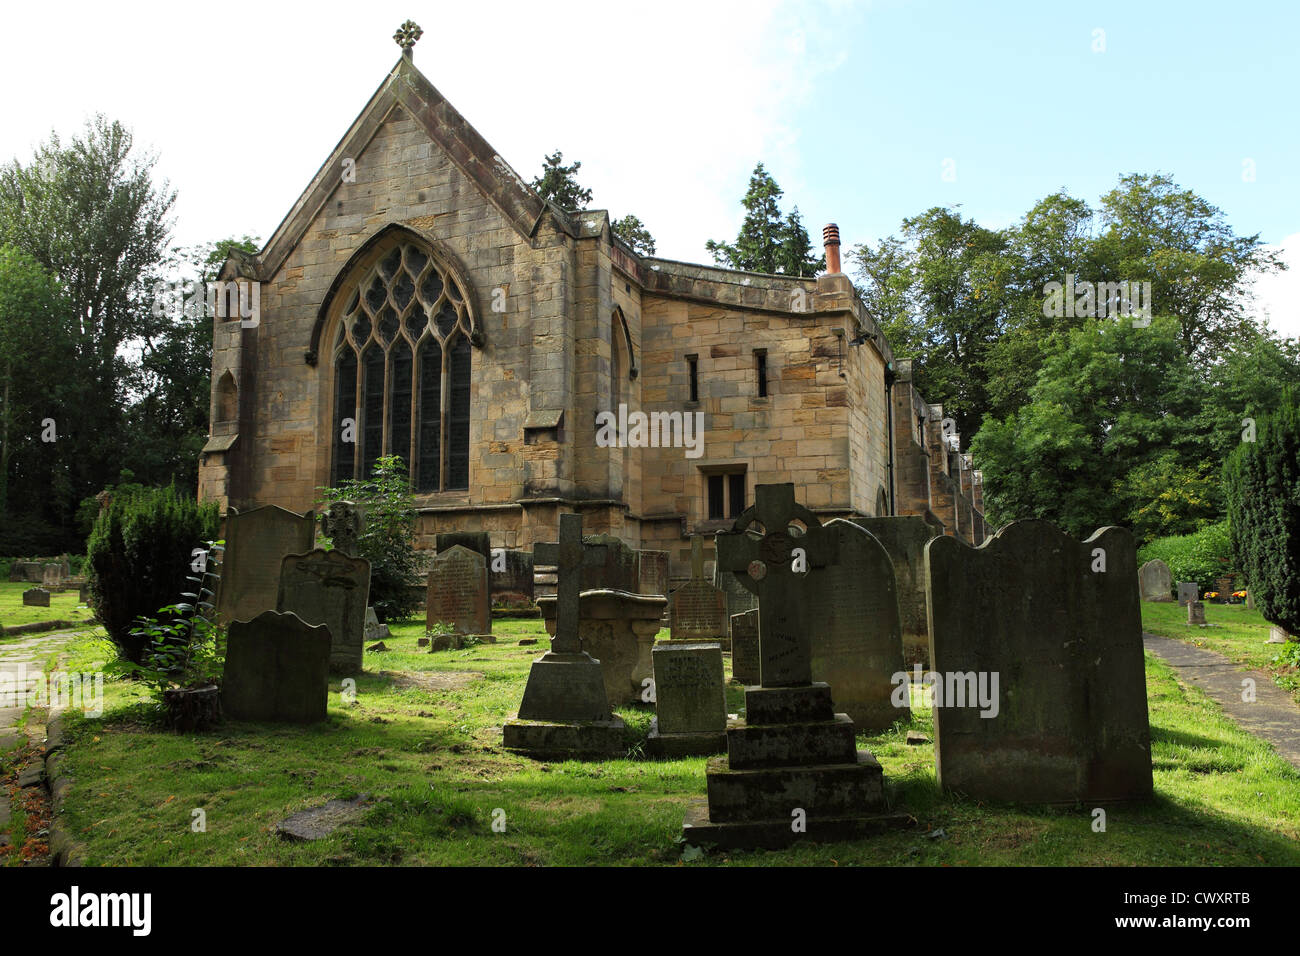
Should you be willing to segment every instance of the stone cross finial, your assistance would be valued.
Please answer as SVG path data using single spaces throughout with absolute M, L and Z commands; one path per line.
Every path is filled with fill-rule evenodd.
M 412 48 L 422 35 L 423 31 L 413 20 L 407 19 L 396 31 L 393 38 L 402 49 L 402 55 L 408 59 L 412 57 Z
M 334 549 L 344 554 L 354 556 L 358 555 L 358 540 L 363 529 L 363 516 L 355 503 L 350 501 L 337 501 L 331 503 L 321 517 L 322 532 L 332 539 Z
M 808 631 L 807 596 L 803 580 L 805 571 L 836 562 L 835 543 L 811 511 L 795 501 L 793 483 L 756 486 L 756 502 L 736 519 L 733 530 L 716 535 L 718 569 L 736 574 L 738 581 L 759 598 L 759 626 L 760 683 L 764 687 L 799 686 L 811 683 L 811 636 Z M 757 538 L 747 530 L 754 523 L 762 524 L 764 534 Z M 790 533 L 796 522 L 804 527 L 800 535 Z
M 704 575 L 704 558 L 703 547 L 704 539 L 702 535 L 693 535 L 691 539 L 691 555 L 692 579 L 703 579 Z

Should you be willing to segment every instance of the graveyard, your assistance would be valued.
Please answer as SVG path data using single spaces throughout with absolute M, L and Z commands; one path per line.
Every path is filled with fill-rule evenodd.
M 239 111 L 259 159 L 242 180 L 206 165 L 179 217 L 225 239 L 181 244 L 161 156 L 133 146 L 132 131 L 101 113 L 0 168 L 0 870 L 186 867 L 480 867 L 1051 868 L 1055 870 L 1300 866 L 1300 336 L 1280 333 L 1250 291 L 1287 267 L 1256 223 L 1289 197 L 1228 214 L 1210 201 L 1227 187 L 1103 167 L 1095 206 L 1068 192 L 1001 195 L 975 218 L 954 165 L 895 209 L 891 189 L 849 181 L 867 154 L 839 113 L 766 140 L 779 164 L 800 137 L 836 130 L 817 172 L 786 166 L 788 200 L 765 162 L 675 147 L 688 166 L 639 176 L 629 195 L 673 231 L 661 250 L 640 218 L 590 204 L 641 157 L 646 116 L 666 142 L 684 117 L 633 105 L 632 73 L 605 72 L 581 94 L 616 93 L 601 113 L 621 148 L 586 167 L 555 149 L 530 181 L 450 101 L 448 88 L 514 149 L 522 116 L 546 115 L 546 136 L 571 119 L 530 72 L 508 88 L 466 60 L 448 9 L 429 33 L 407 18 L 390 38 L 369 9 L 343 27 L 322 16 L 293 28 L 346 51 L 334 86 L 294 81 L 294 109 Z M 822 34 L 781 28 L 811 87 L 849 58 L 805 51 L 835 44 L 829 18 Z M 247 30 L 261 63 L 306 70 L 309 50 Z M 697 186 L 716 174 L 749 184 L 727 219 Z M 729 105 L 705 116 L 718 154 L 741 136 Z M 184 78 L 185 96 L 229 97 L 203 74 Z M 1059 164 L 1111 162 L 1100 150 L 1058 156 Z M 809 234 L 794 192 L 826 224 Z M 737 241 L 703 239 L 715 215 Z

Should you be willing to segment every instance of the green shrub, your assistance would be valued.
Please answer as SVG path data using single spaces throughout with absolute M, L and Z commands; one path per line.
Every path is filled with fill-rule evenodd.
M 1139 564 L 1156 559 L 1162 560 L 1168 565 L 1174 582 L 1196 582 L 1200 593 L 1211 590 L 1218 577 L 1238 573 L 1239 567 L 1233 559 L 1229 523 L 1226 519 L 1191 534 L 1172 536 L 1156 539 L 1143 546 L 1138 553 Z
M 347 479 L 337 488 L 321 488 L 318 504 L 344 500 L 355 502 L 364 513 L 364 527 L 358 542 L 358 555 L 368 560 L 371 565 L 370 603 L 381 623 L 410 618 L 420 605 L 420 599 L 411 586 L 419 584 L 417 557 L 413 547 L 417 514 L 405 466 L 401 457 L 387 456 L 379 458 L 369 479 Z
M 189 591 L 193 549 L 216 537 L 219 512 L 216 503 L 201 504 L 171 487 L 114 499 L 98 517 L 86 547 L 91 590 L 91 603 L 97 621 L 104 626 L 110 639 L 128 662 L 141 664 L 151 638 L 134 632 L 142 620 L 147 622 L 159 608 L 171 605 L 179 594 Z
M 1294 392 L 1284 392 L 1277 412 L 1256 422 L 1255 441 L 1243 440 L 1224 463 L 1224 474 L 1229 514 L 1233 525 L 1232 550 L 1255 594 L 1255 603 L 1263 618 L 1293 634 L 1300 634 L 1300 409 Z

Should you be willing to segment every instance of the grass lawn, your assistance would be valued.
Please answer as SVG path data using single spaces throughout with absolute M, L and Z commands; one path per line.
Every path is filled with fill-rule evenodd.
M 1270 626 L 1256 610 L 1249 610 L 1243 605 L 1222 605 L 1206 601 L 1204 607 L 1208 627 L 1190 626 L 1186 623 L 1187 610 L 1176 603 L 1141 603 L 1144 630 L 1153 634 L 1176 639 L 1217 652 L 1245 668 L 1256 669 L 1272 674 L 1276 683 L 1290 691 L 1294 700 L 1300 702 L 1300 661 L 1294 641 L 1289 645 L 1266 644 Z M 1290 651 L 1290 658 L 1280 658 L 1284 651 Z
M 60 592 L 51 592 L 49 608 L 24 606 L 22 600 L 23 592 L 37 585 L 27 583 L 0 581 L 0 627 L 10 627 L 51 620 L 63 620 L 77 623 L 93 621 L 93 615 L 88 608 L 80 604 L 78 590 L 74 588 Z M 16 635 L 13 639 L 19 639 L 23 635 Z M 7 639 L 0 635 L 0 641 Z
M 547 647 L 541 621 L 496 621 L 499 643 L 430 655 L 416 650 L 421 624 L 394 627 L 388 653 L 367 654 L 355 701 L 346 702 L 333 682 L 328 722 L 309 728 L 231 723 L 212 735 L 182 736 L 160 731 L 136 704 L 141 694 L 128 683 L 108 682 L 103 719 L 73 718 L 68 760 L 76 780 L 62 811 L 72 834 L 86 844 L 89 864 L 302 865 L 484 864 L 676 865 L 684 852 L 676 841 L 687 802 L 704 794 L 704 759 L 540 763 L 501 751 L 501 722 L 517 709 L 530 661 Z M 1093 832 L 1091 808 L 997 807 L 942 794 L 935 786 L 932 745 L 906 746 L 907 728 L 933 735 L 929 710 L 918 709 L 911 724 L 861 740 L 883 763 L 894 805 L 915 815 L 918 826 L 861 842 L 800 847 L 780 852 L 710 852 L 693 865 L 900 865 L 1213 865 L 1240 864 L 1300 865 L 1300 773 L 1226 718 L 1199 690 L 1180 685 L 1171 669 L 1149 656 L 1146 664 L 1152 726 L 1156 797 L 1148 806 L 1109 808 L 1106 833 Z M 270 828 L 293 812 L 362 793 L 378 798 L 360 822 L 315 843 L 285 843 Z M 106 644 L 89 636 L 68 647 L 63 667 L 84 672 L 105 658 Z M 629 754 L 638 756 L 653 713 L 648 706 L 623 708 Z M 739 712 L 744 704 L 739 686 L 728 685 L 729 709 Z M 192 810 L 205 811 L 207 832 L 191 832 Z M 505 832 L 493 832 L 494 810 L 504 812 Z M 536 646 L 517 646 L 523 635 L 542 639 Z

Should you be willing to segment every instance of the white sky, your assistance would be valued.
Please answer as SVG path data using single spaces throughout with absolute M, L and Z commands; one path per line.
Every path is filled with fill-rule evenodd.
M 704 240 L 734 238 L 743 213 L 739 203 L 755 161 L 762 158 L 786 192 L 785 208 L 798 203 L 815 243 L 824 222 L 837 219 L 848 246 L 897 230 L 897 216 L 882 214 L 881 203 L 905 194 L 906 215 L 948 200 L 928 164 L 915 180 L 884 176 L 874 164 L 921 140 L 932 118 L 941 125 L 945 99 L 926 98 L 906 125 L 873 126 L 873 118 L 933 72 L 898 68 L 887 56 L 940 35 L 963 8 L 895 0 L 657 0 L 652 4 L 510 0 L 465 4 L 416 0 L 353 2 L 106 3 L 7 3 L 0 35 L 0 161 L 27 157 L 51 132 L 74 133 L 97 110 L 126 123 L 141 147 L 159 154 L 157 169 L 178 191 L 174 239 L 182 245 L 246 234 L 267 239 L 400 55 L 391 34 L 409 16 L 426 31 L 415 49 L 415 64 L 526 180 L 536 175 L 544 154 L 558 148 L 583 163 L 579 179 L 594 192 L 593 207 L 641 217 L 656 238 L 660 256 L 707 263 Z M 1300 235 L 1299 231 L 1282 242 L 1293 269 L 1257 283 L 1258 306 L 1284 334 L 1300 335 Z M 1021 208 L 989 183 L 975 193 L 989 201 L 976 217 L 995 227 L 996 208 Z M 950 63 L 993 104 L 1018 93 Z M 1258 223 L 1229 220 L 1239 235 L 1260 231 Z

